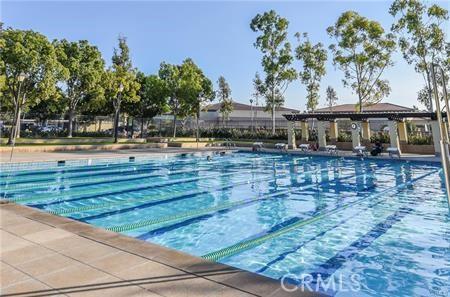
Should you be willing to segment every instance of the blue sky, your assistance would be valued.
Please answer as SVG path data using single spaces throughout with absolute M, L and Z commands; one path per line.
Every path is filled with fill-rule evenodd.
M 248 103 L 252 93 L 252 80 L 256 71 L 261 71 L 260 61 L 261 53 L 252 46 L 257 34 L 249 29 L 250 20 L 258 13 L 273 9 L 290 21 L 289 30 L 292 45 L 296 47 L 296 41 L 293 35 L 297 32 L 308 32 L 313 42 L 321 42 L 328 46 L 332 42 L 324 30 L 334 23 L 340 14 L 347 10 L 354 10 L 367 17 L 378 21 L 388 30 L 393 20 L 388 11 L 391 1 L 295 1 L 281 2 L 259 1 L 195 1 L 160 1 L 21 1 L 1 0 L 1 20 L 8 26 L 21 29 L 31 29 L 45 34 L 49 39 L 64 38 L 71 40 L 86 39 L 99 48 L 108 65 L 119 34 L 127 37 L 131 52 L 134 66 L 148 74 L 157 72 L 161 61 L 172 63 L 179 63 L 187 57 L 191 57 L 214 82 L 222 74 L 231 85 L 233 99 L 239 102 Z M 413 66 L 406 64 L 399 52 L 394 55 L 395 66 L 384 73 L 384 77 L 390 81 L 392 90 L 391 95 L 383 101 L 409 106 L 417 105 L 416 94 L 423 84 L 421 76 L 414 72 Z M 320 106 L 324 106 L 325 89 L 329 84 L 337 90 L 340 103 L 355 103 L 357 97 L 350 90 L 343 87 L 341 81 L 343 73 L 333 67 L 330 56 L 327 68 L 328 73 L 322 81 Z M 296 80 L 288 87 L 285 106 L 305 110 L 305 87 Z M 439 3 L 448 9 L 449 2 Z

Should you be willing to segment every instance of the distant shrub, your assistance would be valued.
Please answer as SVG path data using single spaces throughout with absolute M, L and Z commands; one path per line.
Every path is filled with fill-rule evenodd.
M 73 132 L 73 136 L 76 137 L 112 137 L 112 133 L 109 131 L 92 131 L 90 132 Z
M 375 134 L 370 137 L 370 142 L 373 143 L 379 142 L 382 143 L 388 143 L 390 142 L 390 138 L 389 134 L 385 133 L 378 132 L 380 133 Z
M 352 141 L 352 137 L 350 133 L 339 132 L 337 141 L 340 142 L 350 142 Z
M 239 139 L 264 139 L 283 140 L 287 140 L 287 131 L 281 129 L 276 131 L 275 135 L 272 135 L 271 130 L 263 130 L 261 129 L 253 131 L 250 129 L 221 128 L 208 129 L 203 128 L 198 131 L 201 138 L 226 138 L 238 140 Z M 195 137 L 196 133 L 196 129 L 184 129 L 177 132 L 177 137 Z M 152 130 L 146 134 L 150 137 L 155 136 L 172 137 L 172 131 L 162 131 Z M 300 135 L 299 133 L 296 135 Z
M 433 144 L 432 136 L 430 135 L 423 136 L 421 135 L 410 135 L 408 141 L 409 144 L 418 145 L 428 145 Z

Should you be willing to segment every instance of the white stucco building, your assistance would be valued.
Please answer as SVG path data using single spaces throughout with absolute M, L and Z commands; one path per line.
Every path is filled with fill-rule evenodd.
M 220 111 L 221 105 L 220 103 L 213 104 L 204 108 L 200 115 L 200 119 L 203 127 L 217 127 L 240 128 L 262 127 L 271 128 L 272 126 L 272 120 L 271 113 L 264 110 L 264 107 L 258 106 L 253 106 L 237 102 L 233 102 L 233 110 L 228 117 L 228 119 L 224 119 Z M 275 114 L 277 128 L 287 128 L 287 121 L 283 116 L 283 114 L 294 112 L 298 112 L 298 110 L 284 107 L 278 107 Z

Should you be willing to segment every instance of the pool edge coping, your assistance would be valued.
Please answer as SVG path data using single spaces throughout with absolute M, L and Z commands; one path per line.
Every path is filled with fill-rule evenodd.
M 31 220 L 40 223 L 74 234 L 102 245 L 105 245 L 130 254 L 179 270 L 192 275 L 239 291 L 257 296 L 265 296 L 270 297 L 281 296 L 327 296 L 320 293 L 298 290 L 295 292 L 287 292 L 282 289 L 279 281 L 262 275 L 220 263 L 214 262 L 179 251 L 114 232 L 72 219 L 47 213 L 28 206 L 18 204 L 11 202 L 0 203 L 0 208 Z M 219 271 L 229 271 L 229 277 L 216 279 L 214 272 Z M 261 287 L 268 291 L 261 294 Z

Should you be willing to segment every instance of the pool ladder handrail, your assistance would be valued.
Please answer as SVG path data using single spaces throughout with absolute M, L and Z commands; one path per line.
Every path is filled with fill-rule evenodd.
M 447 198 L 449 210 L 450 210 L 450 173 L 449 136 L 449 121 L 450 111 L 449 100 L 447 92 L 445 77 L 445 73 L 443 69 L 440 65 L 436 64 L 431 64 L 431 71 L 434 97 L 436 106 L 436 112 L 437 120 L 439 124 L 440 140 L 441 157 L 444 176 L 446 188 Z M 438 88 L 438 84 L 435 69 L 438 68 L 440 72 L 443 91 L 443 102 L 445 105 L 446 121 L 443 119 Z

